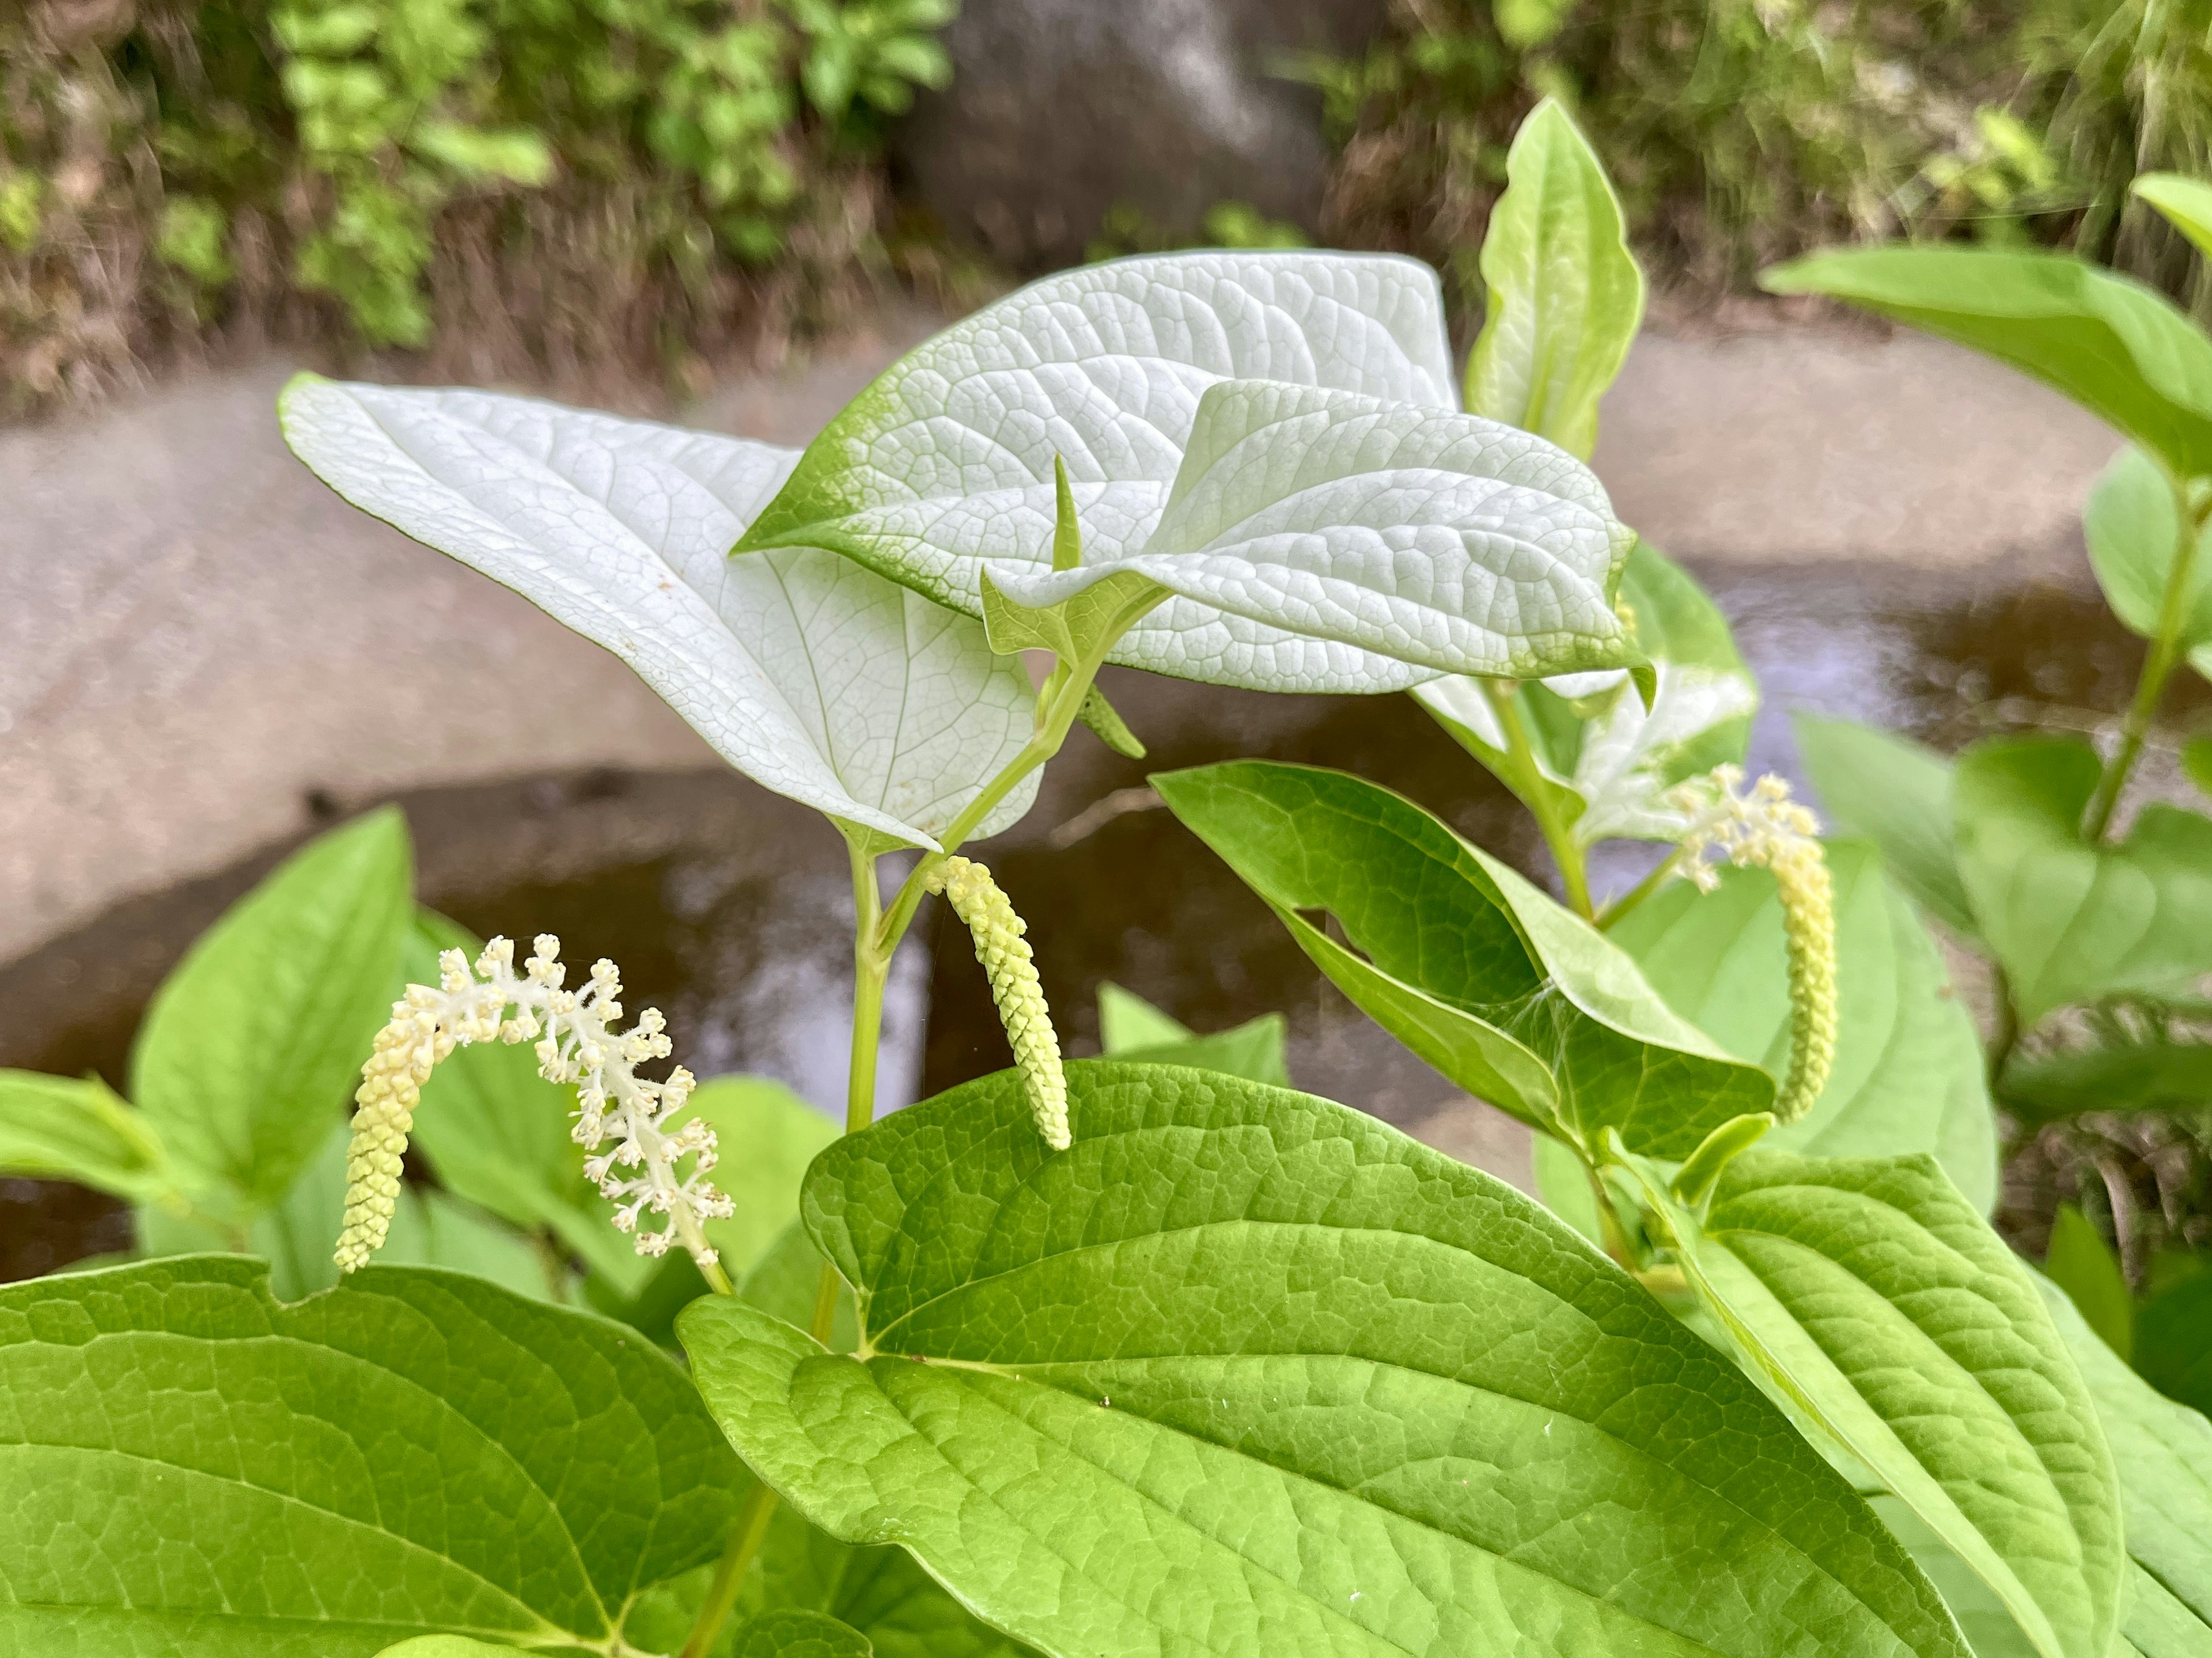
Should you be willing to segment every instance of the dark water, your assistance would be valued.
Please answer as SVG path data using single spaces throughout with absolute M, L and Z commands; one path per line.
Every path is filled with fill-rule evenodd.
M 1473 841 L 1542 877 L 1538 839 L 1516 805 L 1407 698 L 1267 697 L 1121 674 L 1108 689 L 1152 752 L 1144 763 L 1120 760 L 1079 731 L 1024 824 L 981 850 L 1030 925 L 1044 983 L 1070 1052 L 1096 1052 L 1096 987 L 1110 978 L 1206 1030 L 1276 1009 L 1290 1015 L 1293 1078 L 1509 1175 L 1525 1175 L 1525 1139 L 1367 1024 L 1310 967 L 1261 904 L 1140 788 L 1146 772 L 1248 754 L 1339 766 L 1385 782 L 1437 811 Z M 662 1006 L 680 1057 L 701 1075 L 744 1069 L 779 1076 L 828 1109 L 843 1096 L 851 904 L 842 844 L 823 820 L 724 771 L 673 776 L 598 774 L 443 790 L 406 798 L 424 899 L 482 933 L 556 932 L 570 960 L 611 956 L 623 968 L 631 1006 Z M 2044 586 L 1997 591 L 1818 568 L 1727 573 L 1714 586 L 1766 695 L 1753 739 L 1752 768 L 1796 771 L 1786 710 L 1849 714 L 1953 749 L 1995 730 L 2089 727 L 2125 703 L 2142 653 L 2092 593 Z M 236 870 L 119 908 L 84 930 L 0 969 L 0 1065 L 104 1078 L 127 1089 L 129 1044 L 147 998 L 188 942 L 287 848 L 275 847 Z M 963 932 L 933 906 L 894 971 L 880 1105 L 920 1097 L 1007 1063 L 1005 1043 Z M 126 1244 L 129 1220 L 108 1200 L 56 1183 L 0 1180 L 0 1280 Z M 2187 727 L 2212 700 L 2185 674 L 2166 714 L 2170 727 Z M 1633 848 L 1593 871 L 1601 890 L 1638 872 Z M 2173 787 L 2171 756 L 2153 755 L 2146 786 Z

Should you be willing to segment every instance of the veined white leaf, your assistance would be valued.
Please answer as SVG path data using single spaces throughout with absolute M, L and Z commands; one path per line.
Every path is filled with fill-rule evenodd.
M 1231 615 L 1441 671 L 1527 677 L 1619 664 L 1628 636 L 1612 598 L 1633 540 L 1589 469 L 1544 439 L 1478 416 L 1317 386 L 1238 379 L 1214 385 L 1201 396 L 1187 451 L 1158 522 L 1140 548 L 1087 549 L 1083 566 L 1059 573 L 1034 564 L 992 570 L 993 582 L 1026 604 L 1050 604 L 1121 571 L 1136 571 L 1176 593 Z
M 1089 562 L 1110 560 L 1146 544 L 1159 520 L 1206 388 L 1224 379 L 1269 379 L 1452 410 L 1458 406 L 1437 276 L 1425 264 L 1390 256 L 1275 251 L 1201 252 L 1130 258 L 1047 276 L 946 331 L 902 359 L 831 422 L 739 545 L 744 551 L 799 544 L 831 547 L 945 604 L 980 616 L 982 577 L 1049 563 L 1054 515 L 1054 457 L 1065 458 Z M 1130 629 L 1111 659 L 1180 677 L 1270 689 L 1356 692 L 1401 689 L 1431 675 L 1416 666 L 1225 612 L 1200 598 L 1176 597 Z
M 825 550 L 797 546 L 765 557 L 730 560 L 726 550 L 798 463 L 798 451 L 521 399 L 466 391 L 421 391 L 336 383 L 304 374 L 289 384 L 279 404 L 286 440 L 300 459 L 350 502 L 514 589 L 625 661 L 732 764 L 763 786 L 897 843 L 927 847 L 1030 736 L 1032 697 L 1018 659 L 994 657 L 981 627 Z M 1017 820 L 1035 796 L 1032 776 L 976 832 L 988 835 Z

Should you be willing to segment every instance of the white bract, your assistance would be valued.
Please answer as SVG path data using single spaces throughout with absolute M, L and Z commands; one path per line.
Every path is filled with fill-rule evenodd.
M 981 627 L 831 552 L 805 546 L 735 561 L 726 551 L 799 460 L 797 451 L 502 396 L 337 384 L 303 374 L 288 387 L 279 408 L 288 443 L 302 461 L 352 503 L 507 585 L 626 661 L 731 763 L 761 784 L 894 843 L 927 847 L 1030 738 L 1032 695 L 1018 659 L 994 657 Z M 1024 780 L 979 828 L 986 835 L 1016 821 L 1035 797 L 1035 778 Z
M 1183 460 L 1156 525 L 1140 546 L 1106 550 L 1065 573 L 1015 565 L 993 581 L 1024 604 L 1048 605 L 1120 571 L 1136 571 L 1176 593 L 1232 615 L 1294 627 L 1303 647 L 1322 641 L 1351 669 L 1362 649 L 1429 670 L 1520 677 L 1619 659 L 1626 632 L 1609 597 L 1633 540 L 1587 468 L 1547 441 L 1492 421 L 1354 393 L 1273 381 L 1226 380 L 1202 394 Z
M 1457 410 L 1437 281 L 1428 266 L 1401 258 L 1308 252 L 1208 252 L 1128 259 L 1047 277 L 945 331 L 892 367 L 830 424 L 739 544 L 743 556 L 787 545 L 827 545 L 967 614 L 981 615 L 983 577 L 1009 593 L 1052 560 L 1055 455 L 1065 459 L 1088 566 L 1110 567 L 1148 552 L 1182 556 L 1174 597 L 1129 629 L 1110 659 L 1187 677 L 1267 689 L 1368 692 L 1406 688 L 1447 666 L 1472 672 L 1537 652 L 1503 594 L 1523 580 L 1543 583 L 1571 568 L 1572 602 L 1531 618 L 1540 633 L 1589 622 L 1597 631 L 1565 665 L 1594 665 L 1615 629 L 1606 601 L 1592 614 L 1581 586 L 1603 586 L 1626 547 L 1595 483 L 1580 471 L 1564 497 L 1526 483 L 1530 496 L 1508 506 L 1504 491 L 1375 480 L 1364 489 L 1342 467 L 1364 461 L 1356 443 L 1337 456 L 1335 485 L 1275 501 L 1281 517 L 1262 535 L 1218 544 L 1178 545 L 1164 519 L 1209 389 L 1224 381 L 1270 381 L 1355 395 L 1349 403 L 1300 409 L 1303 422 L 1245 434 L 1234 423 L 1264 412 L 1258 392 L 1211 406 L 1224 453 L 1248 434 L 1269 454 L 1346 420 L 1364 421 L 1389 440 L 1368 464 L 1384 470 L 1426 411 L 1451 422 L 1445 448 L 1471 430 Z M 1443 537 L 1440 513 L 1458 502 L 1535 516 L 1503 537 Z M 1493 607 L 1459 630 L 1444 613 L 1459 598 Z M 1453 654 L 1455 630 L 1475 641 L 1474 654 Z M 1567 527 L 1561 501 L 1593 515 Z M 1470 566 L 1496 558 L 1478 584 Z

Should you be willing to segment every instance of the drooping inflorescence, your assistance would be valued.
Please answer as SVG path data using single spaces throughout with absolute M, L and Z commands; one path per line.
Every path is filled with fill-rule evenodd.
M 1833 1061 L 1838 1018 L 1835 925 L 1832 881 L 1819 837 L 1820 822 L 1809 809 L 1792 799 L 1787 780 L 1768 773 L 1744 791 L 1741 768 L 1726 764 L 1674 792 L 1675 804 L 1690 817 L 1675 856 L 1676 866 L 1704 890 L 1712 890 L 1718 875 L 1705 856 L 1710 852 L 1738 866 L 1765 867 L 1774 875 L 1784 913 L 1791 1012 L 1790 1069 L 1775 1100 L 1775 1120 L 1784 1124 L 1802 1119 L 1822 1093 Z
M 578 1085 L 578 1114 L 573 1138 L 597 1154 L 586 1161 L 584 1172 L 617 1207 L 613 1224 L 635 1235 L 639 1253 L 656 1256 L 679 1242 L 706 1267 L 716 1260 L 701 1223 L 732 1214 L 732 1202 L 707 1180 L 717 1152 L 713 1131 L 696 1118 L 670 1131 L 689 1099 L 695 1079 L 680 1066 L 660 1083 L 638 1077 L 635 1067 L 671 1053 L 659 1011 L 647 1008 L 627 1032 L 611 1028 L 623 1017 L 618 973 L 611 961 L 597 961 L 584 989 L 568 990 L 556 937 L 539 934 L 520 977 L 514 973 L 512 941 L 495 937 L 471 969 L 462 950 L 443 953 L 440 986 L 410 985 L 377 1037 L 356 1095 L 343 1233 L 335 1256 L 349 1273 L 364 1265 L 386 1238 L 398 1196 L 402 1163 L 422 1088 L 436 1065 L 460 1045 L 494 1040 L 512 1043 L 535 1040 L 541 1075 L 552 1083 Z M 639 1230 L 639 1220 L 647 1211 L 669 1220 L 664 1230 Z M 691 1157 L 689 1173 L 678 1175 L 678 1163 Z
M 984 966 L 995 1005 L 1007 1033 L 1039 1132 L 1055 1151 L 1071 1145 L 1065 1078 L 1056 1035 L 1025 937 L 1026 926 L 984 865 L 957 856 L 947 858 L 925 878 L 928 891 L 942 894 L 970 931 L 979 962 Z

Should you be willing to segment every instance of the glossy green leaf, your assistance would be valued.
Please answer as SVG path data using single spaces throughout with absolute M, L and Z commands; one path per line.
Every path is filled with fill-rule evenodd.
M 2065 1296 L 2045 1280 L 2037 1280 L 2047 1307 L 2094 1400 L 2118 1469 L 2128 1552 L 2142 1570 L 2182 1604 L 2200 1625 L 2212 1626 L 2212 1422 L 2201 1413 L 2160 1396 L 2097 1337 Z
M 1544 808 L 1569 824 L 1577 842 L 1586 846 L 1615 835 L 1673 839 L 1683 817 L 1664 798 L 1672 787 L 1721 763 L 1742 762 L 1759 695 L 1718 607 L 1686 572 L 1639 539 L 1625 568 L 1619 597 L 1636 647 L 1649 659 L 1654 677 L 1648 701 L 1623 671 L 1565 676 L 1510 689 L 1534 752 Z M 1439 722 L 1510 788 L 1525 794 L 1530 785 L 1508 757 L 1506 736 L 1492 699 L 1495 682 L 1452 676 L 1415 687 L 1413 694 Z
M 2212 1269 L 2202 1269 L 2151 1296 L 2139 1309 L 2134 1360 L 2143 1378 L 2168 1397 L 2202 1412 L 2212 1414 Z
M 1952 762 L 1908 738 L 1848 720 L 1800 712 L 1792 716 L 1792 728 L 1825 821 L 1838 833 L 1870 840 L 1880 848 L 1889 876 L 1924 911 L 1963 940 L 1977 943 L 1979 933 L 1957 865 L 1951 800 Z
M 344 1114 L 375 1033 L 389 1015 L 389 987 L 413 908 L 411 856 L 404 818 L 388 807 L 327 833 L 290 857 L 198 938 L 154 998 L 132 1054 L 130 1094 L 191 1184 L 216 1187 L 222 1201 L 246 1214 L 276 1202 Z
M 1303 251 L 1211 252 L 1121 259 L 1046 276 L 947 329 L 896 363 L 829 423 L 738 545 L 745 550 L 802 545 L 831 548 L 968 615 L 981 616 L 982 576 L 1050 568 L 1055 514 L 1054 461 L 1065 460 L 1089 562 L 1109 562 L 1144 544 L 1159 519 L 1206 388 L 1226 379 L 1281 380 L 1449 410 L 1456 404 L 1439 286 L 1433 270 L 1407 258 Z M 1293 634 L 1181 597 L 1152 612 L 1123 638 L 1112 659 L 1182 677 L 1264 688 L 1358 693 L 1401 688 L 1426 675 L 1392 659 Z
M 2079 739 L 2027 738 L 1984 741 L 1960 756 L 1953 790 L 1959 868 L 1982 934 L 2004 969 L 2023 1024 L 2061 1006 L 2128 992 L 2154 993 L 2183 989 L 2212 968 L 2212 932 L 2202 921 L 2212 910 L 2212 819 L 2161 803 L 2144 806 L 2124 841 L 2094 846 L 2082 840 L 2079 827 L 2102 769 L 2094 750 Z
M 96 1077 L 76 1079 L 15 1070 L 0 1070 L 0 1175 L 71 1181 L 133 1202 L 180 1201 L 177 1175 L 155 1131 Z
M 1202 1036 L 1127 990 L 1110 983 L 1101 984 L 1099 996 L 1102 1048 L 1109 1057 L 1219 1071 L 1252 1081 L 1286 1087 L 1290 1083 L 1286 1056 L 1287 1020 L 1279 1013 L 1264 1014 L 1225 1030 Z
M 1596 155 L 1558 100 L 1547 96 L 1522 122 L 1506 155 L 1508 187 L 1492 209 L 1480 257 L 1488 307 L 1467 370 L 1466 404 L 1471 411 L 1532 431 L 1587 460 L 1595 447 L 1599 401 L 1617 374 L 1642 321 L 1645 288 L 1641 271 L 1626 244 L 1621 207 Z
M 1867 1157 L 1932 1151 L 1982 1213 L 1994 1207 L 1997 1188 L 1997 1142 L 1979 1041 L 1970 1017 L 1953 993 L 1941 955 L 1907 902 L 1887 884 L 1879 854 L 1863 841 L 1830 841 L 1826 848 L 1834 890 L 1838 1001 L 1835 1058 L 1826 1088 L 1802 1120 L 1770 1131 L 1765 1146 L 1819 1157 Z M 1635 957 L 1646 978 L 1674 1009 L 1732 1054 L 1781 1076 L 1788 1066 L 1790 1014 L 1784 920 L 1773 877 L 1760 869 L 1727 869 L 1710 895 L 1683 881 L 1670 885 L 1623 917 L 1607 935 Z
M 928 846 L 1030 736 L 1033 698 L 1020 665 L 995 658 L 981 629 L 827 552 L 809 547 L 732 564 L 726 551 L 799 460 L 793 450 L 511 397 L 335 383 L 303 374 L 288 385 L 278 408 L 287 443 L 307 466 L 355 505 L 508 586 L 624 661 L 732 764 L 756 781 L 896 845 Z M 982 833 L 1014 823 L 1035 797 L 1029 780 L 985 820 Z
M 1774 1082 L 1764 1071 L 1731 1057 L 1668 1007 L 1620 947 L 1404 798 L 1352 775 L 1311 768 L 1248 761 L 1156 775 L 1152 781 L 1172 810 L 1265 899 L 1307 953 L 1355 1003 L 1456 1084 L 1543 1130 L 1593 1136 L 1606 1125 L 1619 1128 L 1632 1148 L 1685 1157 L 1714 1126 L 1771 1104 Z M 1326 910 L 1346 943 L 1298 912 Z
M 1731 1163 L 1703 1227 L 1679 1208 L 1662 1211 L 1698 1297 L 1742 1353 L 1747 1367 L 1822 1438 L 1898 1497 L 2000 1600 L 2043 1658 L 2102 1658 L 2118 1623 L 2124 1556 L 2114 1465 L 2088 1393 L 2027 1272 L 1929 1157 L 1835 1160 L 1755 1149 Z
M 2137 174 L 2130 185 L 2131 193 L 2151 204 L 2191 240 L 2201 252 L 2212 257 L 2212 185 L 2170 172 Z
M 1523 677 L 1621 665 L 1631 653 L 1612 599 L 1633 540 L 1594 475 L 1571 457 L 1530 434 L 1468 415 L 1322 386 L 1230 379 L 1203 392 L 1163 510 L 1142 541 L 1087 543 L 1084 564 L 1070 570 L 1005 560 L 986 573 L 991 586 L 1026 607 L 1053 605 L 1101 585 L 1140 578 L 1217 612 L 1334 647 L 1437 671 Z M 1299 689 L 1296 677 L 1256 662 L 1238 677 L 1262 689 Z
M 2094 1332 L 2124 1360 L 2130 1359 L 2134 1344 L 2134 1305 L 2129 1286 L 2118 1260 L 2094 1227 L 2075 1205 L 2061 1205 L 2056 1214 L 2044 1265 L 2045 1273 L 2069 1296 Z
M 607 1645 L 634 1595 L 715 1558 L 734 1518 L 744 1477 L 681 1370 L 623 1327 L 522 1299 L 467 1276 L 372 1267 L 342 1288 L 291 1306 L 271 1299 L 258 1263 L 199 1256 L 0 1288 L 0 1651 L 149 1654 L 179 1658 L 357 1658 L 416 1634 L 455 1633 L 530 1645 Z
M 830 1357 L 793 1328 L 722 1297 L 694 1304 L 679 1322 L 702 1389 L 744 1455 L 814 1523 L 851 1541 L 899 1540 L 991 1623 L 1054 1655 L 1432 1652 L 1955 1655 L 1963 1651 L 1933 1592 L 1858 1499 L 1729 1363 L 1528 1198 L 1346 1107 L 1222 1077 L 1101 1060 L 1068 1067 L 1073 1150 L 1048 1154 L 1012 1072 L 953 1090 L 839 1143 L 809 1173 L 808 1224 L 862 1295 L 866 1337 L 858 1357 Z
M 2097 478 L 2084 510 L 2084 531 L 2094 569 L 2114 612 L 2130 630 L 2148 640 L 2158 636 L 2167 584 L 2176 556 L 2180 522 L 2172 488 L 2164 472 L 2139 448 L 2124 449 Z M 2179 644 L 2199 672 L 2212 675 L 2212 526 L 2200 533 L 2190 574 L 2188 597 L 2180 613 Z
M 1771 292 L 1826 294 L 1983 352 L 2054 387 L 2188 477 L 2212 473 L 2212 342 L 2169 300 L 2138 282 L 2064 254 L 1929 246 L 1826 251 L 1765 272 L 1761 281 Z

